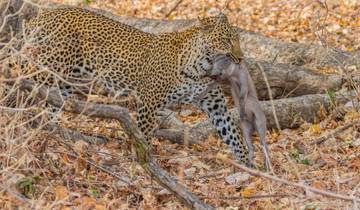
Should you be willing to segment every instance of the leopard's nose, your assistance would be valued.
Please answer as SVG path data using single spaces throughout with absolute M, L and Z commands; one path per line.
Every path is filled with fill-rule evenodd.
M 232 40 L 231 55 L 230 55 L 234 62 L 239 63 L 240 63 L 241 59 L 243 56 L 243 54 L 240 47 L 239 40 Z
M 221 80 L 221 76 L 219 75 L 214 75 L 210 76 L 210 78 L 216 81 L 220 81 Z

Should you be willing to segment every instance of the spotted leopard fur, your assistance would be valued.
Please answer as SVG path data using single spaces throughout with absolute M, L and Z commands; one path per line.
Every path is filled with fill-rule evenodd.
M 49 70 L 36 75 L 35 80 L 40 81 L 46 80 L 47 85 L 53 85 L 55 81 L 68 93 L 73 91 L 72 84 L 94 85 L 91 81 L 95 81 L 95 85 L 118 95 L 134 92 L 139 98 L 141 102 L 138 109 L 137 121 L 142 132 L 149 138 L 156 127 L 155 118 L 155 111 L 175 103 L 182 103 L 187 104 L 194 103 L 209 116 L 218 133 L 242 163 L 247 164 L 248 160 L 247 150 L 237 128 L 226 107 L 224 95 L 220 88 L 216 88 L 211 91 L 200 101 L 195 100 L 206 88 L 212 81 L 206 75 L 212 67 L 212 61 L 215 55 L 228 54 L 235 59 L 240 57 L 239 42 L 236 32 L 229 23 L 225 15 L 199 19 L 195 25 L 183 31 L 156 35 L 143 32 L 135 28 L 115 21 L 98 14 L 83 9 L 73 8 L 62 8 L 43 12 L 29 22 L 26 28 L 26 35 L 29 41 L 28 45 L 27 56 L 36 61 L 36 67 L 45 67 Z M 59 74 L 64 80 L 59 79 Z

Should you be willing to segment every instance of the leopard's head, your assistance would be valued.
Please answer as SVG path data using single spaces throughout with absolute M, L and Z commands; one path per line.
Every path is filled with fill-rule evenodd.
M 202 19 L 198 19 L 198 23 L 201 33 L 201 37 L 202 43 L 208 52 L 214 55 L 219 55 L 219 54 L 231 56 L 235 62 L 239 63 L 243 56 L 242 52 L 240 48 L 239 38 L 235 28 L 230 25 L 226 16 L 221 12 L 218 16 L 208 17 Z

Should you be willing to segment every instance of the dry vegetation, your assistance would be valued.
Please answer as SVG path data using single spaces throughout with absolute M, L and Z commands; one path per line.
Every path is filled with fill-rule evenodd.
M 44 108 L 45 101 L 33 101 L 31 94 L 15 90 L 16 108 L 0 107 L 0 209 L 16 209 L 18 205 L 24 208 L 47 209 L 185 209 L 184 205 L 155 182 L 136 161 L 128 138 L 117 121 L 101 119 L 61 112 L 54 116 Z M 354 198 L 360 199 L 360 126 L 359 122 L 360 118 L 359 107 L 350 106 L 349 102 L 347 107 L 334 106 L 331 112 L 322 109 L 317 113 L 321 122 L 314 124 L 304 122 L 299 129 L 285 129 L 280 132 L 269 131 L 267 137 L 275 175 L 289 181 L 347 196 L 355 201 L 336 199 L 259 176 L 252 176 L 229 163 L 224 156 L 232 157 L 224 145 L 218 137 L 211 136 L 201 143 L 190 146 L 184 146 L 156 139 L 152 143 L 152 153 L 157 162 L 181 183 L 205 202 L 222 209 L 259 209 L 359 209 L 360 205 Z M 274 1 L 270 0 L 258 1 L 222 1 L 189 0 L 179 1 L 150 0 L 132 1 L 94 0 L 88 5 L 107 10 L 119 15 L 164 19 L 193 18 L 210 14 L 222 9 L 228 16 L 232 23 L 242 28 L 282 40 L 318 44 L 329 47 L 355 52 L 360 50 L 360 1 Z M 109 140 L 106 144 L 91 144 L 82 140 L 75 141 L 54 135 L 47 130 L 42 130 L 39 125 L 54 125 L 57 123 L 64 128 L 71 128 L 90 136 L 102 136 Z M 178 118 L 187 124 L 193 125 L 203 120 L 205 116 L 191 107 L 183 107 L 177 110 Z M 255 142 L 257 164 L 262 165 L 262 155 L 259 143 Z M 88 99 L 95 102 L 114 103 L 114 101 L 92 95 Z M 70 4 L 85 5 L 83 0 L 59 0 L 55 2 Z M 348 126 L 334 135 L 328 135 L 343 126 Z M 0 104 L 7 100 L 7 95 L 2 93 Z M 313 144 L 321 138 L 325 136 L 323 143 Z M 355 100 L 360 100 L 360 95 L 358 91 Z M 359 89 L 359 84 L 350 83 Z

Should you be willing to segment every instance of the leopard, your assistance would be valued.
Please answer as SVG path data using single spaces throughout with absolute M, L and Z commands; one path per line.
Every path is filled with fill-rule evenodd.
M 193 104 L 208 115 L 212 125 L 216 128 L 217 133 L 231 150 L 238 161 L 245 165 L 249 164 L 247 147 L 238 127 L 228 111 L 224 93 L 221 87 L 214 88 L 199 100 L 195 100 L 213 81 L 208 75 L 212 68 L 215 57 L 221 55 L 229 56 L 235 61 L 239 61 L 242 57 L 239 37 L 235 28 L 230 24 L 226 15 L 222 13 L 208 17 L 198 18 L 193 25 L 179 31 L 154 34 L 146 32 L 93 11 L 82 8 L 65 7 L 45 10 L 25 24 L 25 35 L 27 39 L 27 48 L 24 52 L 27 57 L 36 63 L 35 71 L 42 67 L 47 69 L 33 77 L 36 82 L 44 82 L 49 86 L 57 85 L 61 90 L 64 97 L 72 94 L 80 87 L 86 87 L 90 89 L 94 86 L 116 95 L 125 95 L 133 92 L 139 100 L 136 112 L 137 125 L 148 141 L 157 127 L 156 112 L 162 109 L 175 104 Z

